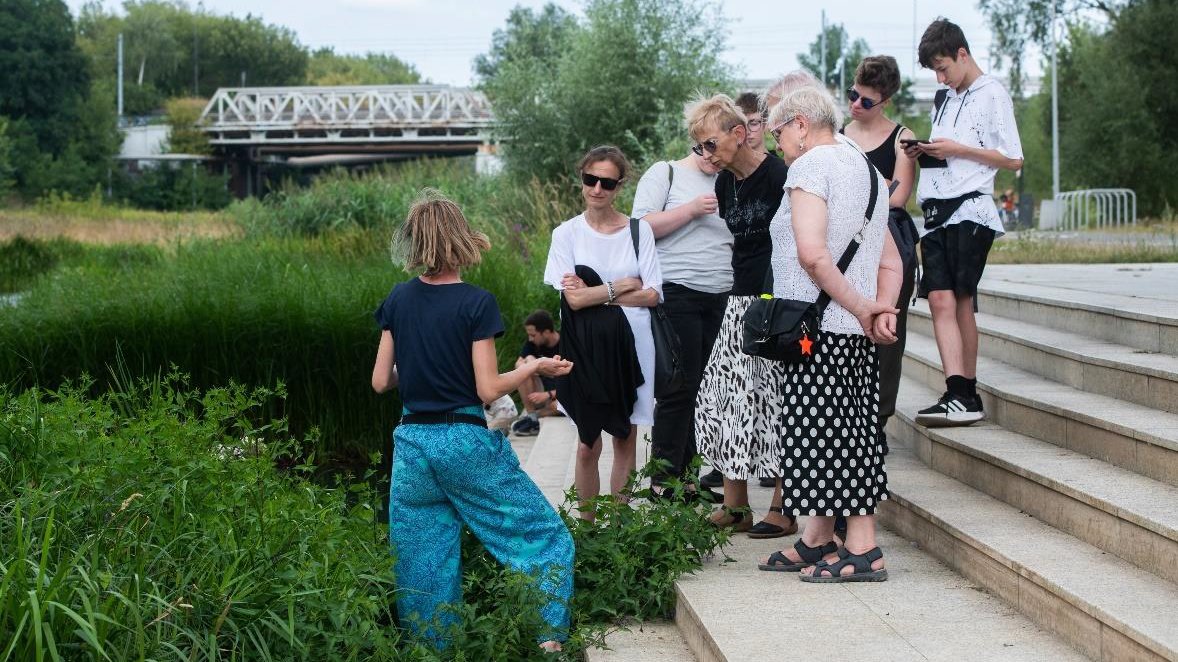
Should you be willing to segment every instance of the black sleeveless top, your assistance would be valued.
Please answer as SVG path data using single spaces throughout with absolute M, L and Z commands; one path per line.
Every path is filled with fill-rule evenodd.
M 897 137 L 904 127 L 898 123 L 886 140 L 874 149 L 864 152 L 868 159 L 880 172 L 889 181 L 894 179 L 896 160 L 895 146 Z M 845 129 L 840 129 L 840 133 L 845 133 Z

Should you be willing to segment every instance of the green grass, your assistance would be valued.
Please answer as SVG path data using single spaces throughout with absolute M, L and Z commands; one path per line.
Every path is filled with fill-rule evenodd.
M 1008 237 L 995 242 L 987 260 L 989 264 L 1126 263 L 1178 262 L 1178 235 L 1174 235 L 1169 243 L 1140 239 L 1137 232 L 1125 230 L 1123 241 L 1087 241 L 1082 238 L 1062 238 L 1045 232 L 1023 231 L 1016 237 Z

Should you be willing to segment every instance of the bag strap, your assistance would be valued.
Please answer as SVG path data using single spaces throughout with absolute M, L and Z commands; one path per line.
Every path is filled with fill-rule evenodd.
M 840 273 L 845 273 L 850 264 L 853 260 L 864 238 L 863 234 L 870 223 L 878 202 L 878 172 L 864 153 L 864 158 L 868 169 L 869 177 L 869 199 L 863 224 L 859 230 L 853 237 L 841 256 L 837 264 Z M 816 304 L 820 318 L 832 298 L 823 290 L 820 291 Z M 767 271 L 765 288 L 766 292 L 772 292 L 773 276 L 771 266 Z
M 639 250 L 639 219 L 630 218 L 630 230 L 635 257 L 638 259 L 640 255 Z
M 673 185 L 674 175 L 674 170 L 671 161 L 666 161 L 668 169 L 668 190 L 663 204 L 662 211 L 666 211 L 667 206 L 669 202 L 669 196 Z

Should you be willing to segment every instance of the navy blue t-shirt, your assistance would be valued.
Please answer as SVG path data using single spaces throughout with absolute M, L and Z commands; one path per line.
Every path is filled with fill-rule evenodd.
M 402 403 L 412 412 L 445 412 L 482 403 L 477 394 L 472 361 L 472 342 L 501 336 L 505 330 L 494 295 L 467 283 L 429 285 L 416 278 L 396 286 L 374 315 L 378 325 L 392 334 Z

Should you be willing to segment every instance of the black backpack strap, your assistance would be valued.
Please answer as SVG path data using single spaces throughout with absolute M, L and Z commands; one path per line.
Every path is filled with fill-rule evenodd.
M 944 88 L 937 90 L 934 96 L 933 107 L 933 124 L 938 124 L 938 116 L 941 112 L 941 110 L 944 105 L 947 98 L 948 92 L 948 88 Z
M 667 205 L 669 202 L 669 196 L 673 185 L 674 175 L 674 171 L 672 163 L 670 161 L 666 161 L 668 169 L 668 189 L 662 210 L 662 211 L 666 211 Z
M 635 257 L 638 259 L 639 255 L 639 219 L 631 218 L 630 221 L 630 230 Z
M 837 264 L 840 273 L 845 273 L 850 264 L 853 260 L 864 238 L 863 234 L 870 223 L 878 202 L 878 172 L 864 154 L 869 174 L 869 200 L 865 216 L 865 221 L 862 227 L 854 236 L 840 258 Z M 821 291 L 816 303 L 821 314 L 830 301 L 830 297 L 825 291 Z

